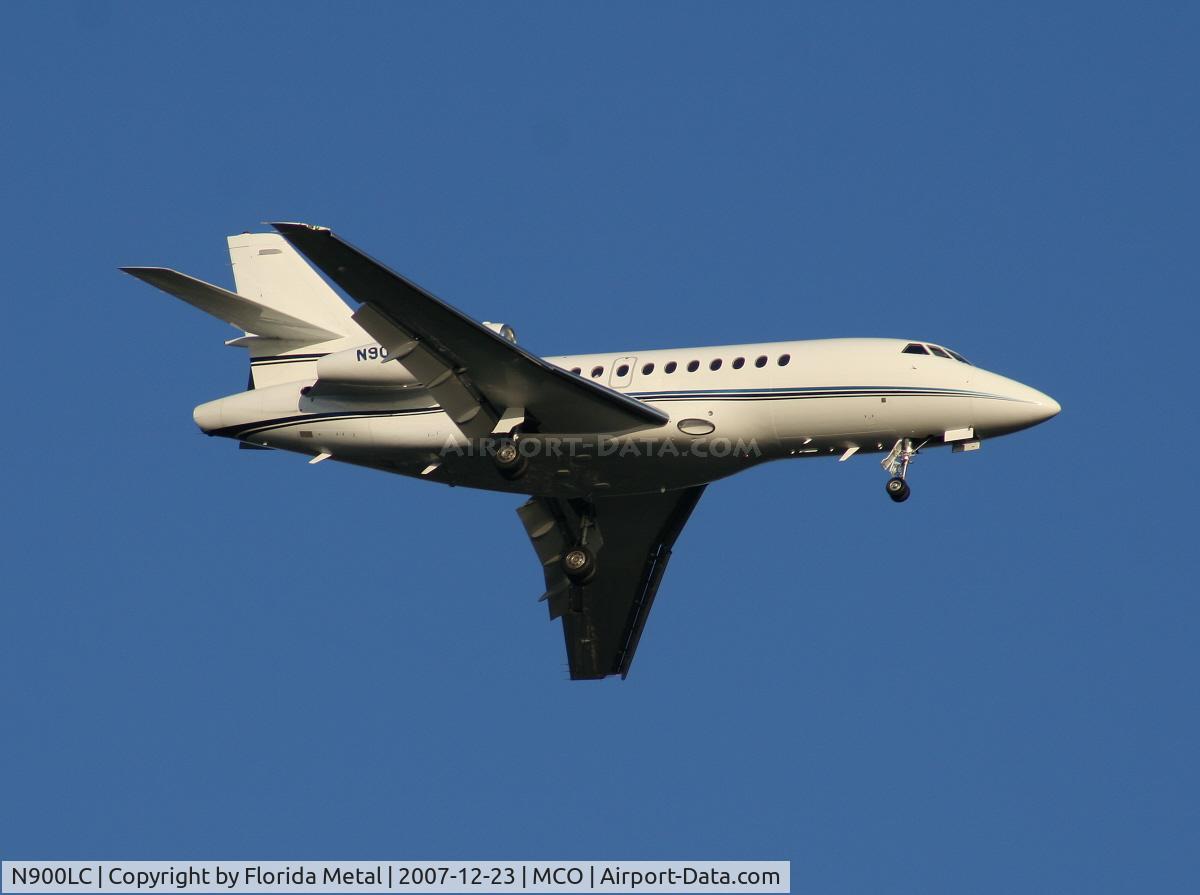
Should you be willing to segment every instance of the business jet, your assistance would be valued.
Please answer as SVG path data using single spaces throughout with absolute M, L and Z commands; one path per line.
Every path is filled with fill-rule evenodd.
M 908 468 L 920 451 L 948 445 L 955 452 L 975 451 L 983 441 L 1025 429 L 1057 415 L 1060 405 L 1041 391 L 972 365 L 959 352 L 921 339 L 831 339 L 539 357 L 520 346 L 510 325 L 476 321 L 350 245 L 325 227 L 276 222 L 273 232 L 228 237 L 236 292 L 167 269 L 131 266 L 122 270 L 238 328 L 243 334 L 225 344 L 248 349 L 250 364 L 248 390 L 196 406 L 193 419 L 205 434 L 237 440 L 243 448 L 281 450 L 383 470 L 432 482 L 527 495 L 517 512 L 541 564 L 550 619 L 561 619 L 572 679 L 627 675 L 675 541 L 709 483 L 776 459 L 881 455 L 888 497 L 899 504 L 909 498 Z M 312 266 L 359 304 L 353 312 Z

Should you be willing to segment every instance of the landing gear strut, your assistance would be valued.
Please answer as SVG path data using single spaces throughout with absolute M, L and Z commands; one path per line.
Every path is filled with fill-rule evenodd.
M 903 438 L 898 440 L 889 453 L 881 462 L 883 469 L 888 472 L 891 477 L 886 485 L 887 494 L 893 501 L 898 503 L 903 502 L 909 498 L 911 491 L 906 479 L 909 464 L 926 442 L 914 447 L 912 439 Z

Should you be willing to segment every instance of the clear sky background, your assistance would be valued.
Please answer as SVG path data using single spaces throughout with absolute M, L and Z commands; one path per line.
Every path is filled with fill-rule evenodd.
M 0 243 L 6 263 L 0 629 L 0 854 L 7 858 L 789 858 L 796 892 L 1182 892 L 1200 877 L 1196 351 L 1200 185 L 1200 15 L 1193 4 L 417 5 L 410 4 L 6 4 L 0 36 Z M 224 237 L 276 218 L 324 224 L 476 317 L 512 323 L 529 349 L 548 354 L 839 336 L 892 336 L 936 340 L 1059 399 L 1059 418 L 970 455 L 924 454 L 912 468 L 913 499 L 893 506 L 875 458 L 771 464 L 711 486 L 681 538 L 628 681 L 568 682 L 560 626 L 547 621 L 537 563 L 514 513 L 519 498 L 433 485 L 278 453 L 243 452 L 194 428 L 193 405 L 243 388 L 247 367 L 230 328 L 116 271 L 119 264 L 165 265 L 231 287 Z

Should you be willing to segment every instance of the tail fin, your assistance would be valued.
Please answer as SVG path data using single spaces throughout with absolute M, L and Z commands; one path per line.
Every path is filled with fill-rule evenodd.
M 325 329 L 345 335 L 361 332 L 351 319 L 352 311 L 330 286 L 321 278 L 283 237 L 275 233 L 246 233 L 228 237 L 228 247 L 238 294 Z

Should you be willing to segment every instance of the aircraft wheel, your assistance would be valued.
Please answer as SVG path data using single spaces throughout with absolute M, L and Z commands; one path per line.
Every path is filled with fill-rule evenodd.
M 886 488 L 888 495 L 893 501 L 898 503 L 907 500 L 910 495 L 910 489 L 905 480 L 898 477 L 893 477 L 887 483 Z
M 594 555 L 587 547 L 580 545 L 571 548 L 564 553 L 561 560 L 561 568 L 568 578 L 575 584 L 583 584 L 592 579 L 596 573 L 596 561 Z
M 493 449 L 493 460 L 500 474 L 509 480 L 518 478 L 525 473 L 528 463 L 528 458 L 522 455 L 516 442 L 511 439 L 504 439 Z

